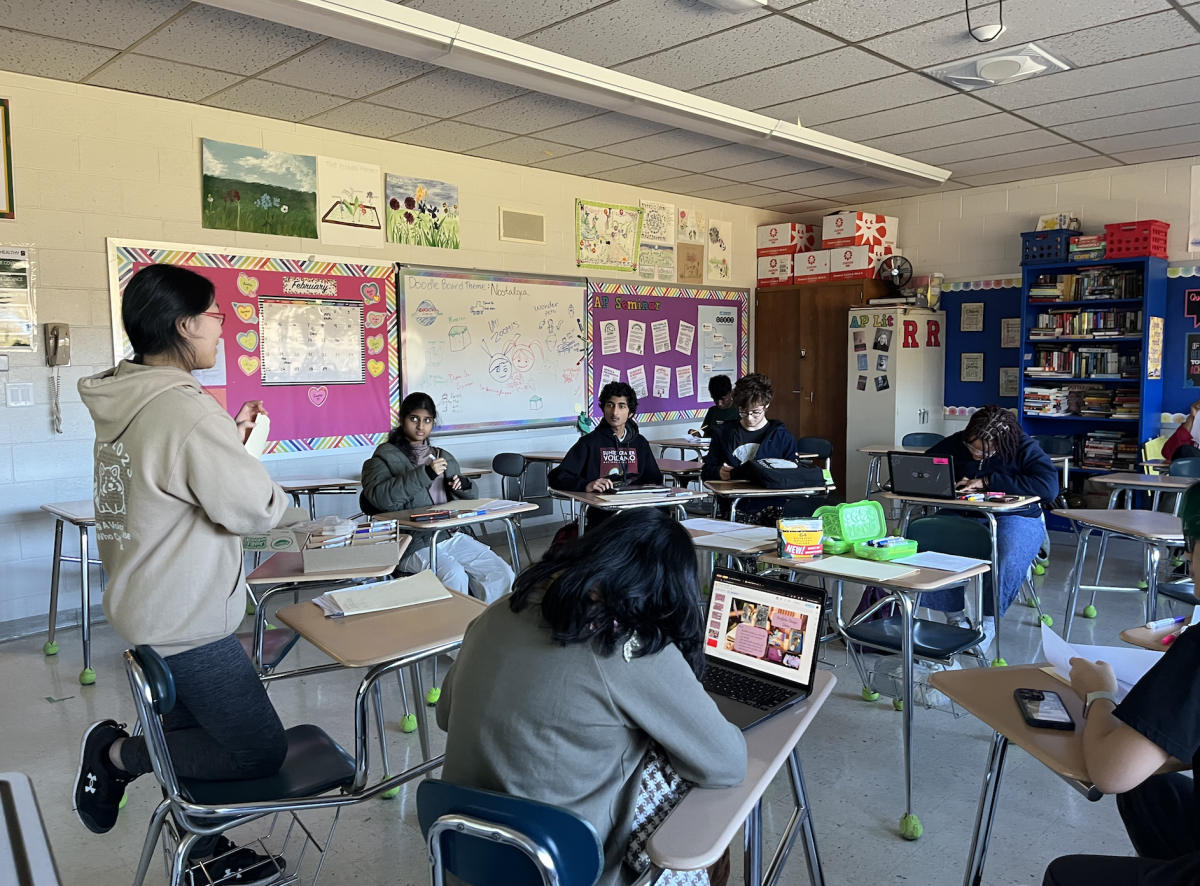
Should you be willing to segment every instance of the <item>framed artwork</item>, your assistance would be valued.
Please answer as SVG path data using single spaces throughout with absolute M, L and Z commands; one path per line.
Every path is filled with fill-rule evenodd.
M 960 320 L 960 332 L 982 332 L 984 328 L 984 303 L 969 303 L 965 302 L 961 305 Z
M 1002 367 L 999 371 L 999 396 L 1004 397 L 1017 397 L 1019 393 L 1019 367 Z
M 962 353 L 960 367 L 960 382 L 984 382 L 984 353 Z
M 1001 322 L 1001 348 L 1018 348 L 1020 344 L 1020 333 L 1021 321 L 1019 317 L 1014 318 L 1003 318 Z
M 0 98 L 0 218 L 12 220 L 15 216 L 13 190 L 13 183 L 10 116 L 10 104 L 8 99 Z

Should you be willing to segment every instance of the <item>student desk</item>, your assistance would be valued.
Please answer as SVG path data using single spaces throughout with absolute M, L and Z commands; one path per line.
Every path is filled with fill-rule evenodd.
M 996 628 L 994 662 L 1005 663 L 1002 653 L 1001 638 L 1000 598 L 1001 572 L 998 565 L 996 515 L 1018 510 L 1041 500 L 1035 496 L 1020 496 L 1015 501 L 1003 502 L 993 500 L 973 501 L 952 500 L 918 497 L 900 496 L 893 493 L 883 493 L 883 498 L 903 504 L 897 534 L 903 536 L 907 529 L 912 510 L 917 507 L 928 507 L 937 510 L 950 510 L 977 513 L 987 520 L 991 541 L 991 561 L 993 568 L 992 597 Z
M 1069 590 L 1063 637 L 1069 640 L 1078 593 L 1082 589 L 1093 590 L 1130 591 L 1134 589 L 1082 585 L 1082 570 L 1085 562 L 1089 536 L 1094 530 L 1138 541 L 1145 548 L 1146 578 L 1145 622 L 1156 621 L 1158 588 L 1159 545 L 1180 545 L 1184 543 L 1180 518 L 1166 513 L 1138 510 L 1081 509 L 1056 509 L 1051 513 L 1072 521 L 1076 525 L 1078 538 L 1071 585 Z
M 723 544 L 707 545 L 705 539 L 755 528 L 760 528 L 730 521 L 717 521 L 725 524 L 724 529 L 698 529 L 691 527 L 685 527 L 697 548 L 712 551 L 716 553 L 737 554 L 757 554 L 773 550 L 778 546 L 777 538 L 765 541 L 747 543 L 744 547 L 735 549 Z
M 483 476 L 493 473 L 490 467 L 460 465 L 460 469 L 461 476 L 471 480 L 479 479 Z
M 894 601 L 901 613 L 901 662 L 903 670 L 902 727 L 905 767 L 906 816 L 914 819 L 912 797 L 913 766 L 912 759 L 913 672 L 915 641 L 915 614 L 921 593 L 936 591 L 962 584 L 973 578 L 976 582 L 976 604 L 982 601 L 982 577 L 991 568 L 983 563 L 958 572 L 953 572 L 919 567 L 916 572 L 886 581 L 872 579 L 869 583 L 884 588 L 888 596 L 847 625 L 841 613 L 844 582 L 864 583 L 862 578 L 813 569 L 814 564 L 830 561 L 829 557 L 807 560 L 786 559 L 768 553 L 758 557 L 759 562 L 791 570 L 793 578 L 798 574 L 803 576 L 814 575 L 824 580 L 829 579 L 835 583 L 835 591 L 827 609 L 834 614 L 836 629 L 848 646 L 856 642 L 845 633 L 848 627 L 863 621 L 888 602 Z M 856 654 L 853 658 L 865 691 L 870 684 Z
M 519 575 L 521 570 L 517 544 L 515 525 L 510 517 L 514 515 L 538 510 L 538 504 L 523 502 L 516 507 L 489 514 L 467 516 L 432 522 L 417 522 L 410 519 L 412 514 L 426 512 L 437 509 L 442 506 L 437 505 L 386 513 L 377 515 L 376 520 L 385 520 L 396 519 L 398 527 L 412 531 L 431 532 L 429 568 L 436 573 L 438 536 L 444 531 L 495 521 L 501 522 L 505 527 L 514 574 Z M 480 499 L 469 503 L 483 507 L 497 499 Z
M 522 457 L 526 459 L 526 461 L 543 463 L 549 466 L 558 464 L 562 462 L 566 455 L 566 451 L 539 451 L 535 452 L 521 453 Z
M 52 851 L 30 779 L 21 772 L 0 772 L 0 796 L 4 796 L 0 808 L 0 882 L 22 886 L 60 886 L 61 883 Z
M 1118 637 L 1126 643 L 1156 652 L 1166 652 L 1171 646 L 1162 644 L 1162 639 L 1184 626 L 1184 623 L 1154 630 L 1141 625 L 1122 631 Z
M 643 507 L 671 507 L 676 508 L 681 519 L 686 518 L 683 506 L 688 502 L 705 499 L 707 495 L 681 488 L 678 492 L 622 496 L 625 501 L 610 501 L 605 498 L 606 493 L 580 492 L 550 489 L 552 497 L 579 503 L 580 507 L 577 523 L 580 536 L 585 532 L 586 513 L 590 507 L 607 511 L 617 511 Z
M 49 613 L 48 638 L 43 647 L 44 655 L 57 655 L 56 628 L 61 562 L 81 563 L 80 579 L 81 611 L 80 620 L 84 666 L 79 677 L 81 685 L 92 685 L 96 678 L 90 662 L 90 600 L 89 565 L 102 565 L 100 560 L 89 557 L 89 528 L 95 525 L 93 500 L 42 504 L 41 509 L 55 517 L 55 537 L 52 566 Z M 78 528 L 80 551 L 79 557 L 62 555 L 63 528 L 66 521 Z
M 925 454 L 926 448 L 922 447 L 908 447 L 892 444 L 872 444 L 859 448 L 857 452 L 868 455 L 870 458 L 864 495 L 864 499 L 869 499 L 872 494 L 882 492 L 881 475 L 881 466 L 889 452 L 898 452 L 916 454 Z
M 315 506 L 316 495 L 357 494 L 361 489 L 361 482 L 356 480 L 316 477 L 299 477 L 297 478 L 281 478 L 276 481 L 284 490 L 290 494 L 296 507 L 301 507 L 301 495 L 307 496 L 310 519 L 316 519 Z
M 1124 493 L 1126 507 L 1132 507 L 1132 493 L 1136 491 L 1148 492 L 1152 494 L 1152 510 L 1157 511 L 1162 493 L 1175 494 L 1175 506 L 1173 512 L 1177 515 L 1183 492 L 1191 485 L 1197 482 L 1196 478 L 1171 476 L 1166 474 L 1111 473 L 1093 478 L 1095 482 L 1108 486 L 1111 491 L 1108 505 L 1110 509 L 1116 508 Z
M 665 475 L 671 476 L 677 485 L 687 486 L 693 480 L 698 480 L 703 466 L 700 462 L 658 458 L 656 462 L 661 472 Z
M 698 458 L 702 458 L 710 446 L 711 438 L 686 436 L 679 438 L 670 438 L 648 441 L 653 445 L 660 447 L 660 457 L 669 449 L 679 449 L 681 459 L 686 451 L 694 451 Z
M 798 834 L 803 833 L 805 857 L 812 886 L 823 886 L 824 880 L 797 744 L 831 693 L 837 679 L 827 671 L 817 671 L 809 698 L 744 732 L 748 757 L 747 776 L 740 786 L 722 789 L 692 788 L 647 841 L 647 852 L 654 868 L 683 871 L 704 869 L 717 862 L 744 822 L 744 882 L 749 886 L 775 883 Z M 788 765 L 794 804 L 792 816 L 770 863 L 763 867 L 762 801 L 764 793 L 786 760 Z
M 327 618 L 319 607 L 308 601 L 281 608 L 275 617 L 334 660 L 335 664 L 316 666 L 288 673 L 264 677 L 264 681 L 343 668 L 368 668 L 355 695 L 355 778 L 351 793 L 362 791 L 367 787 L 369 731 L 368 696 L 374 696 L 384 775 L 396 785 L 430 771 L 442 762 L 431 757 L 426 707 L 419 663 L 459 648 L 467 626 L 487 608 L 485 602 L 451 591 L 451 598 L 380 612 L 340 618 Z M 392 778 L 388 764 L 381 703 L 380 678 L 404 668 L 409 668 L 423 763 Z
M 1050 456 L 1050 460 L 1055 466 L 1059 468 L 1062 473 L 1062 488 L 1067 490 L 1069 481 L 1071 457 L 1067 456 Z
M 752 486 L 748 482 L 739 480 L 710 480 L 702 483 L 713 495 L 712 517 L 717 518 L 719 510 L 719 499 L 731 499 L 730 520 L 736 520 L 736 508 L 743 498 L 805 498 L 825 495 L 835 490 L 833 485 L 792 489 L 768 489 Z

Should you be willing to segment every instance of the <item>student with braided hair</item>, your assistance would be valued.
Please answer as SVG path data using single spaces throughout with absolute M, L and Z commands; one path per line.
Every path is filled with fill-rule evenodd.
M 994 492 L 1039 497 L 1045 502 L 1052 502 L 1059 492 L 1059 473 L 1045 452 L 1021 427 L 1016 417 L 1008 410 L 996 405 L 981 407 L 970 419 L 965 429 L 946 438 L 927 450 L 926 454 L 953 457 L 958 491 L 962 493 Z M 1004 615 L 1016 595 L 1045 536 L 1045 524 L 1040 504 L 1034 503 L 1018 510 L 996 514 L 998 567 L 1001 575 L 1000 616 Z M 963 590 L 959 588 L 923 594 L 919 605 L 946 612 L 948 623 L 966 626 Z M 980 649 L 985 652 L 995 638 L 995 623 L 989 573 L 985 578 L 983 630 L 986 635 Z

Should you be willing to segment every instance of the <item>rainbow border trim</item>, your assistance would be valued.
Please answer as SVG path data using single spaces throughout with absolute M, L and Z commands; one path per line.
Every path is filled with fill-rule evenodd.
M 943 282 L 942 287 L 943 291 L 972 291 L 1022 287 L 1022 278 L 1020 276 L 1013 278 L 1002 278 L 982 280 L 952 282 Z
M 658 299 L 679 298 L 709 301 L 735 301 L 739 303 L 739 377 L 749 373 L 748 322 L 748 290 L 717 289 L 643 285 L 637 284 L 594 281 L 589 279 L 587 289 L 585 394 L 588 399 L 587 411 L 590 416 L 592 412 L 590 398 L 594 380 L 593 361 L 594 340 L 592 305 L 592 294 L 621 295 Z M 704 417 L 705 409 L 638 413 L 638 422 L 655 421 L 670 421 Z

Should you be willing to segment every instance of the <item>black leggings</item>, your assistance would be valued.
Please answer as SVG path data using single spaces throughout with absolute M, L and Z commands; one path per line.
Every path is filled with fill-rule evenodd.
M 1042 886 L 1183 886 L 1200 882 L 1200 822 L 1197 811 L 1193 780 L 1183 774 L 1173 773 L 1153 776 L 1132 790 L 1116 797 L 1119 812 L 1138 857 L 1118 857 L 1075 855 L 1058 858 L 1047 867 Z
M 179 777 L 210 781 L 250 779 L 273 776 L 281 766 L 287 753 L 287 742 L 281 722 L 251 662 L 237 638 L 233 636 L 165 658 L 175 680 L 176 706 L 162 719 L 173 766 Z M 137 736 L 126 739 L 121 748 L 121 763 L 127 771 L 139 776 L 152 770 L 144 738 Z
M 1193 445 L 1183 444 L 1172 455 L 1171 461 L 1174 461 L 1185 458 L 1200 457 L 1200 449 Z

